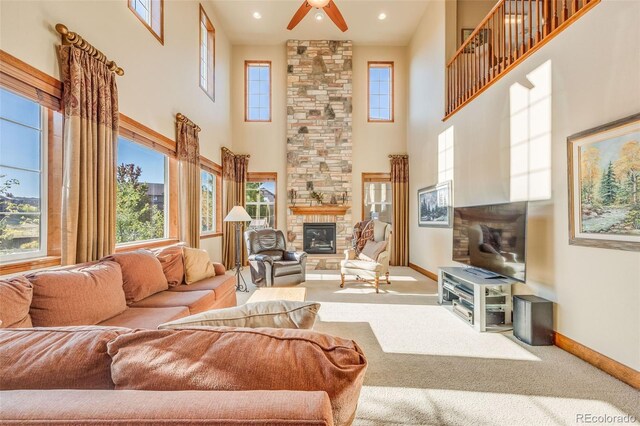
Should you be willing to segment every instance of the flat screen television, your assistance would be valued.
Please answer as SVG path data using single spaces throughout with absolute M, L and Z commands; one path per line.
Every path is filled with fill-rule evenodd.
M 510 203 L 479 206 L 461 207 L 454 209 L 453 230 L 453 260 L 480 269 L 473 269 L 469 271 L 477 274 L 484 278 L 495 278 L 499 276 L 503 276 L 524 282 L 526 278 L 526 256 L 527 202 Z

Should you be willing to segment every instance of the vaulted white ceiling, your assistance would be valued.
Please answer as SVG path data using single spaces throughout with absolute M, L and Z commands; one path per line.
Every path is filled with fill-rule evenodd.
M 300 24 L 291 32 L 286 29 L 289 22 L 304 0 L 263 0 L 259 1 L 229 0 L 210 0 L 225 31 L 233 44 L 278 44 L 290 39 L 312 39 L 351 40 L 359 44 L 394 45 L 406 45 L 410 40 L 425 10 L 428 0 L 390 0 L 385 1 L 367 0 L 334 0 L 342 13 L 349 27 L 348 32 L 342 33 L 325 14 L 321 21 L 315 20 L 316 9 L 310 12 Z M 382 12 L 388 17 L 382 21 L 377 18 Z M 263 17 L 258 20 L 252 16 L 256 11 Z

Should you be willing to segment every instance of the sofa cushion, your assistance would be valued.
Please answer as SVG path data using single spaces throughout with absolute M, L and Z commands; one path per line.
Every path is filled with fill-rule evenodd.
M 142 249 L 130 252 L 118 253 L 106 257 L 102 260 L 111 260 L 117 262 L 122 267 L 122 278 L 127 305 L 141 300 L 153 294 L 168 289 L 168 283 L 163 271 L 161 263 L 150 251 Z
M 30 313 L 34 326 L 39 327 L 71 326 L 78 325 L 93 325 L 119 314 L 126 310 L 125 295 L 123 291 L 121 269 L 118 263 L 108 261 L 99 263 L 60 270 L 50 270 L 34 273 L 27 276 L 33 285 L 33 299 L 31 304 Z
M 187 292 L 192 291 L 213 290 L 216 294 L 216 299 L 220 299 L 229 292 L 235 292 L 236 280 L 234 276 L 222 275 L 217 275 L 214 277 L 208 278 L 189 285 L 183 285 L 171 288 L 169 291 L 174 292 Z
M 188 307 L 190 314 L 195 314 L 215 308 L 216 297 L 215 292 L 211 290 L 204 290 L 202 291 L 180 292 L 162 291 L 131 305 L 131 307 L 145 308 L 152 307 Z
M 180 392 L 158 391 L 62 390 L 39 391 L 31 390 L 18 390 L 2 392 L 2 409 L 0 413 L 0 423 L 15 424 L 114 425 L 216 425 L 325 426 L 333 426 L 330 402 L 326 392 L 274 391 L 186 391 Z
M 357 270 L 357 269 L 369 271 L 374 272 L 380 272 L 382 269 L 382 265 L 378 263 L 364 260 L 341 260 L 341 268 L 348 269 L 352 269 Z
M 183 251 L 185 270 L 185 283 L 188 285 L 207 278 L 213 277 L 216 275 L 215 268 L 209 257 L 208 252 L 205 250 L 184 247 Z
M 387 226 L 391 226 L 390 225 L 386 223 L 379 220 L 374 220 L 373 223 L 374 228 L 373 231 L 373 239 L 376 241 L 384 241 L 386 236 L 386 234 Z
M 380 254 L 385 250 L 387 246 L 387 242 L 383 240 L 384 241 L 367 241 L 362 251 L 358 256 L 358 259 L 372 262 L 376 262 Z
M 22 276 L 0 280 L 0 328 L 17 328 L 32 327 L 32 321 L 29 312 L 33 294 L 33 290 L 31 282 Z
M 134 329 L 156 329 L 160 324 L 184 317 L 190 315 L 189 308 L 182 306 L 177 307 L 151 308 L 137 308 L 129 307 L 123 313 L 98 324 L 102 326 L 119 327 Z
M 241 306 L 229 308 L 212 310 L 159 325 L 158 329 L 172 329 L 194 327 L 212 327 L 221 326 L 258 328 L 263 327 L 278 328 L 311 329 L 313 326 L 320 307 L 320 303 L 277 300 L 245 304 Z
M 117 338 L 109 343 L 108 350 L 112 358 L 112 376 L 117 389 L 160 390 L 280 390 L 325 391 L 330 397 L 335 424 L 348 425 L 354 416 L 367 364 L 365 357 L 355 342 L 306 330 L 280 329 L 255 329 L 220 327 L 203 329 L 137 331 Z
M 161 265 L 169 287 L 172 287 L 183 284 L 184 280 L 184 268 L 183 253 L 182 249 L 186 246 L 183 242 L 169 246 L 151 250 L 159 261 Z
M 111 359 L 107 352 L 107 343 L 116 337 L 132 331 L 126 329 L 90 326 L 86 327 L 43 328 L 11 330 L 0 330 L 0 384 L 0 389 L 113 389 L 114 385 L 111 379 L 110 367 Z

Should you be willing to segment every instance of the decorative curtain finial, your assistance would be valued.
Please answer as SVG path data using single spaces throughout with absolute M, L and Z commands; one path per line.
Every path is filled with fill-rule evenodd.
M 86 52 L 97 60 L 105 64 L 109 70 L 120 76 L 124 76 L 124 70 L 118 66 L 114 61 L 109 61 L 107 57 L 101 51 L 97 49 L 85 40 L 77 33 L 69 31 L 67 27 L 63 24 L 59 23 L 54 26 L 56 30 L 61 36 L 63 46 L 64 45 L 71 45 L 85 52 Z

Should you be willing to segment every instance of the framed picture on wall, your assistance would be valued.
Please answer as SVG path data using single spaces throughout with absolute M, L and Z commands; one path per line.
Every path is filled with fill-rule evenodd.
M 421 227 L 452 227 L 451 180 L 444 183 L 418 190 L 418 225 Z
M 626 118 L 572 135 L 568 139 L 569 190 L 569 206 L 570 244 L 575 245 L 635 251 L 640 251 L 640 113 Z

